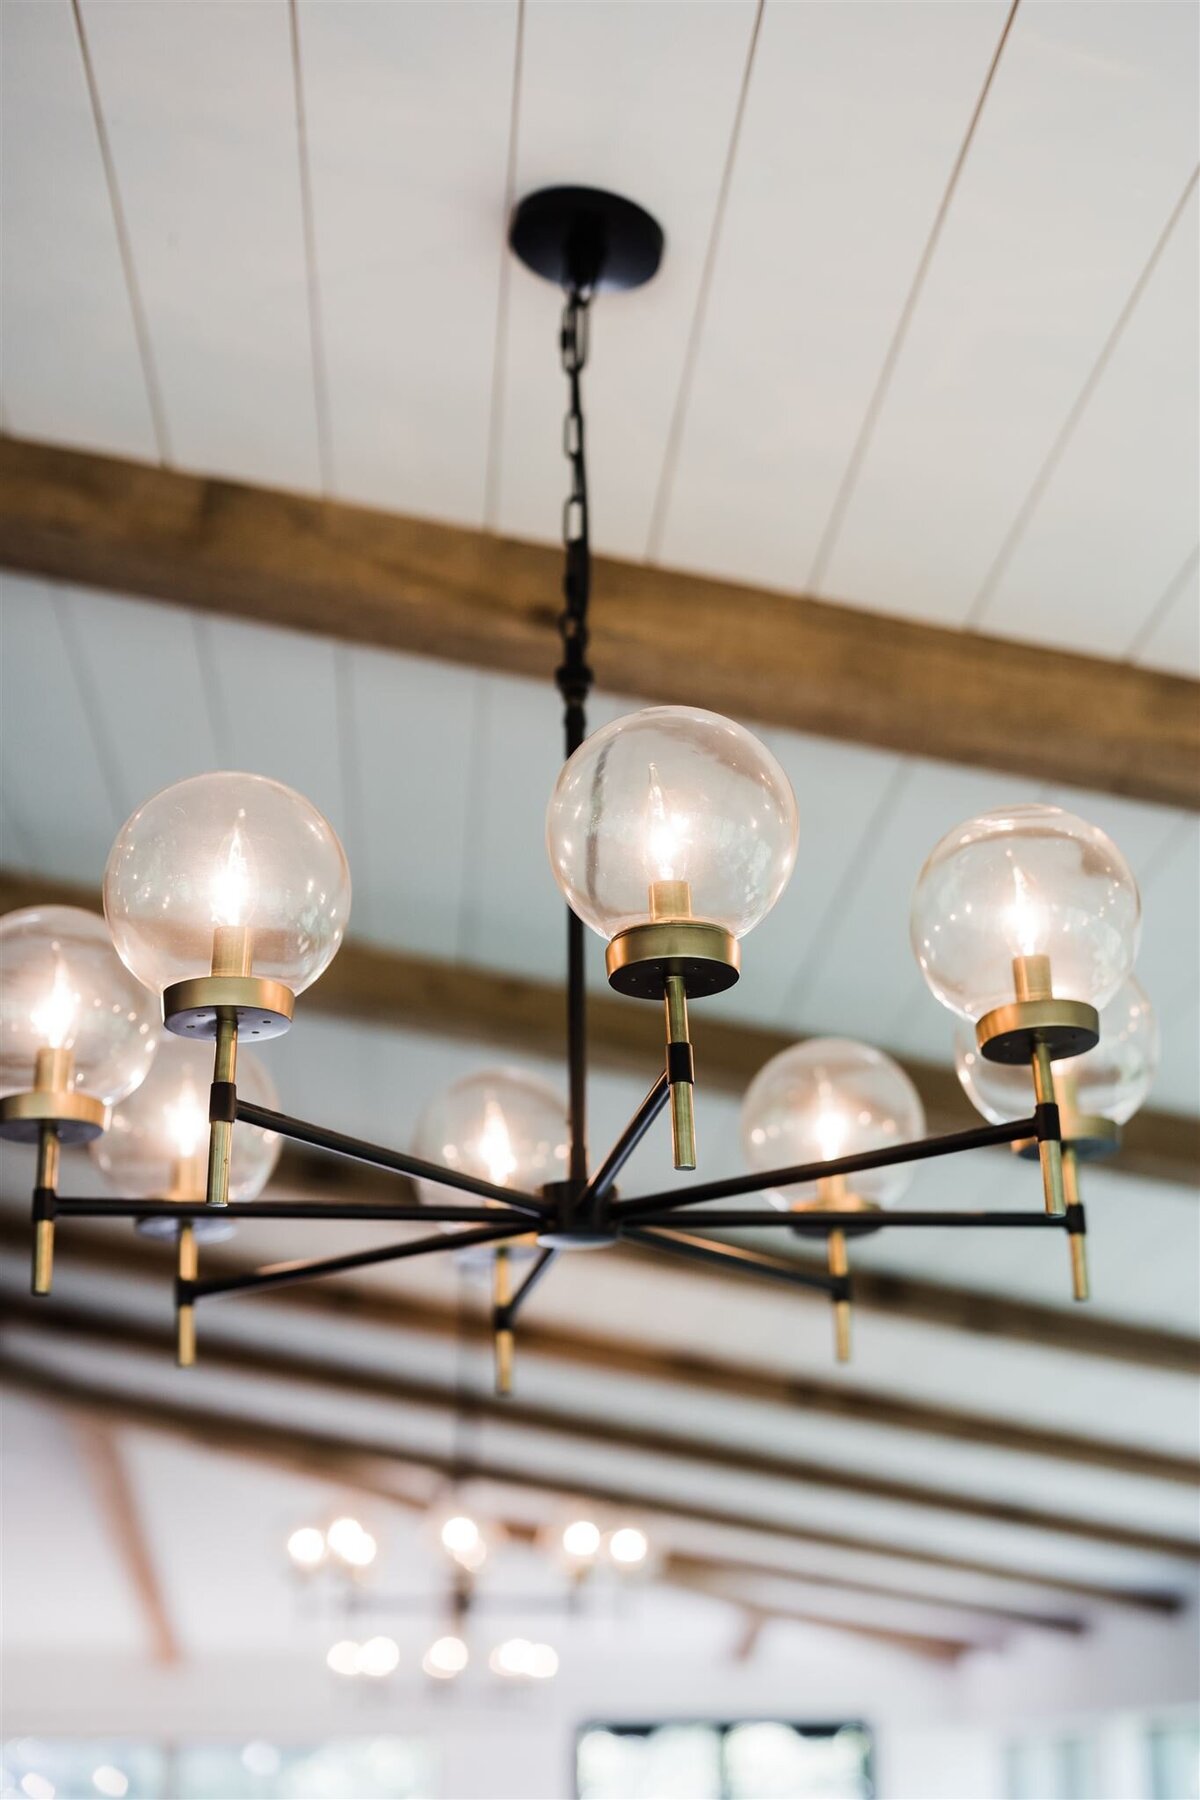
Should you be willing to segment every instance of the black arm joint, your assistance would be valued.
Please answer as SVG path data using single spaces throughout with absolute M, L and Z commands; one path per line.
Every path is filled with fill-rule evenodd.
M 666 1049 L 666 1071 L 669 1083 L 673 1086 L 682 1083 L 693 1084 L 695 1079 L 693 1048 L 690 1042 L 668 1042 Z
M 1072 1236 L 1079 1235 L 1086 1235 L 1086 1222 L 1084 1208 L 1081 1203 L 1073 1203 L 1066 1207 L 1064 1215 L 1064 1222 L 1067 1233 Z
M 52 1221 L 57 1218 L 57 1192 L 51 1187 L 34 1187 L 32 1199 L 32 1217 L 35 1222 Z
M 1057 1141 L 1061 1142 L 1061 1129 L 1059 1107 L 1055 1102 L 1040 1102 L 1035 1106 L 1034 1115 L 1038 1142 Z
M 231 1124 L 235 1122 L 237 1117 L 237 1098 L 235 1082 L 215 1081 L 211 1084 L 209 1118 L 210 1123 L 222 1122 Z
M 835 1302 L 850 1302 L 852 1298 L 851 1278 L 847 1275 L 830 1277 L 829 1290 L 831 1300 Z
M 191 1306 L 195 1304 L 197 1283 L 193 1280 L 176 1276 L 174 1284 L 174 1301 L 177 1309 L 186 1306 Z

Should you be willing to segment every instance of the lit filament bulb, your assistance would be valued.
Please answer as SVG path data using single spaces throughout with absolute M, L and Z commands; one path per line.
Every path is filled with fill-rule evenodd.
M 76 1024 L 79 1007 L 79 995 L 72 990 L 65 963 L 59 957 L 56 961 L 55 975 L 52 987 L 30 1016 L 35 1031 L 49 1049 L 58 1050 L 65 1048 Z
M 1010 938 L 1017 954 L 1028 957 L 1038 953 L 1043 933 L 1044 920 L 1043 911 L 1033 894 L 1026 876 L 1019 866 L 1013 865 L 1014 898 L 1007 915 Z
M 509 1179 L 516 1170 L 517 1162 L 504 1113 L 494 1099 L 488 1099 L 485 1108 L 483 1128 L 478 1141 L 478 1153 L 487 1171 L 487 1176 L 494 1186 L 507 1186 Z
M 222 859 L 214 871 L 210 886 L 211 913 L 214 930 L 212 971 L 218 975 L 249 975 L 251 966 L 251 949 L 248 923 L 257 898 L 257 887 L 240 826 L 236 824 L 226 842 Z
M 691 886 L 680 874 L 686 848 L 687 818 L 668 808 L 656 766 L 649 763 L 649 789 L 645 819 L 645 850 L 648 873 L 651 917 L 655 919 L 687 918 L 691 916 Z

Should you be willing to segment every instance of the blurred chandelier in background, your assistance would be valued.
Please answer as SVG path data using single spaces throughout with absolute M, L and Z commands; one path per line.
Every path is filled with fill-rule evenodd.
M 650 280 L 663 252 L 662 230 L 636 205 L 593 189 L 551 189 L 530 196 L 514 211 L 509 243 L 525 265 L 565 290 L 559 345 L 568 387 L 564 602 L 556 683 L 564 704 L 566 760 L 548 803 L 546 842 L 551 872 L 567 902 L 566 1104 L 545 1084 L 508 1069 L 472 1074 L 426 1105 L 412 1151 L 391 1150 L 282 1113 L 253 1049 L 291 1027 L 296 1001 L 337 954 L 350 918 L 350 872 L 334 829 L 307 800 L 276 781 L 245 773 L 198 774 L 145 801 L 119 832 L 103 878 L 104 920 L 71 907 L 30 908 L 0 922 L 5 982 L 0 1019 L 0 1131 L 36 1145 L 33 1292 L 50 1292 L 55 1222 L 75 1216 L 125 1217 L 174 1243 L 178 1361 L 195 1360 L 194 1306 L 205 1299 L 446 1251 L 483 1258 L 492 1278 L 497 1390 L 510 1391 L 516 1315 L 559 1254 L 618 1242 L 811 1290 L 832 1303 L 838 1359 L 850 1350 L 849 1240 L 884 1228 L 1047 1229 L 1067 1234 L 1074 1297 L 1088 1294 L 1078 1163 L 1112 1152 L 1154 1075 L 1158 1044 L 1148 1000 L 1131 976 L 1141 927 L 1138 889 L 1123 856 L 1102 831 L 1051 805 L 1019 805 L 956 825 L 933 850 L 915 882 L 912 946 L 930 992 L 960 1021 L 955 1054 L 965 1090 L 987 1124 L 929 1139 L 913 1084 L 881 1050 L 833 1038 L 799 1044 L 773 1059 L 752 1082 L 742 1112 L 747 1175 L 625 1199 L 616 1178 L 662 1111 L 669 1109 L 675 1169 L 698 1166 L 695 1080 L 689 1007 L 737 983 L 744 939 L 774 906 L 792 876 L 800 837 L 796 799 L 775 756 L 738 722 L 684 705 L 651 706 L 586 736 L 591 565 L 581 380 L 593 296 Z M 604 939 L 609 985 L 663 1009 L 664 1064 L 629 1123 L 601 1162 L 589 1161 L 586 1122 L 585 927 Z M 198 1247 L 242 1218 L 429 1221 L 432 1235 L 345 1255 L 201 1279 Z M 897 1205 L 918 1160 L 1006 1144 L 1040 1162 L 1044 1207 L 1009 1211 L 902 1211 Z M 419 1199 L 385 1203 L 260 1200 L 285 1137 L 417 1181 Z M 59 1194 L 59 1146 L 87 1141 L 120 1199 L 79 1199 Z M 749 1229 L 823 1239 L 825 1268 L 707 1235 Z M 713 1206 L 762 1195 L 766 1208 Z M 528 1674 L 529 1645 L 507 1657 Z M 168 1034 L 159 1043 L 151 995 Z

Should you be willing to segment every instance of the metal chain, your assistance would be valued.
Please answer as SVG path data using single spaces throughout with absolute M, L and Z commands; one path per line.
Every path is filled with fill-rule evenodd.
M 560 328 L 561 360 L 568 382 L 568 403 L 563 430 L 563 450 L 570 470 L 570 486 L 563 510 L 564 573 L 563 582 L 564 607 L 558 622 L 563 645 L 563 661 L 556 673 L 556 683 L 566 704 L 567 754 L 579 745 L 584 735 L 583 707 L 594 678 L 587 661 L 588 636 L 587 613 L 590 591 L 590 548 L 584 426 L 580 377 L 587 360 L 590 293 L 574 288 L 567 293 Z

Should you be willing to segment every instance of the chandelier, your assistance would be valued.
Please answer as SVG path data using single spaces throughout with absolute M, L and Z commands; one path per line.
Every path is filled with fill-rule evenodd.
M 1149 1087 L 1158 1054 L 1153 1013 L 1131 974 L 1141 925 L 1138 889 L 1123 855 L 1102 831 L 1052 805 L 1021 805 L 956 824 L 933 849 L 915 882 L 912 949 L 931 992 L 958 1020 L 958 1073 L 986 1124 L 931 1138 L 908 1076 L 880 1050 L 840 1040 L 806 1041 L 776 1056 L 751 1083 L 742 1112 L 746 1175 L 626 1197 L 615 1186 L 628 1158 L 667 1109 L 676 1170 L 698 1166 L 696 1086 L 689 1008 L 737 982 L 743 943 L 792 878 L 798 843 L 797 801 L 776 758 L 740 723 L 686 706 L 652 706 L 586 736 L 590 559 L 582 383 L 593 297 L 649 281 L 662 258 L 663 232 L 639 206 L 598 190 L 560 187 L 532 194 L 515 209 L 508 239 L 518 258 L 565 293 L 559 339 L 567 386 L 562 656 L 554 678 L 564 704 L 566 760 L 549 801 L 545 836 L 552 874 L 567 901 L 566 1108 L 542 1083 L 505 1073 L 468 1078 L 427 1108 L 415 1152 L 386 1148 L 283 1113 L 254 1048 L 290 1028 L 296 1001 L 336 955 L 349 919 L 350 873 L 335 831 L 307 800 L 275 781 L 240 772 L 196 775 L 147 800 L 121 828 L 104 873 L 104 919 L 76 908 L 29 908 L 0 921 L 5 980 L 0 1027 L 0 1132 L 37 1145 L 32 1291 L 49 1293 L 56 1222 L 76 1217 L 125 1218 L 175 1244 L 177 1361 L 195 1361 L 195 1308 L 202 1301 L 440 1253 L 485 1256 L 491 1279 L 497 1391 L 510 1392 L 518 1312 L 561 1254 L 618 1242 L 819 1293 L 831 1302 L 837 1358 L 850 1355 L 850 1239 L 879 1230 L 1050 1230 L 1067 1236 L 1074 1298 L 1088 1297 L 1079 1164 L 1110 1153 Z M 609 985 L 664 1010 L 665 1061 L 624 1130 L 599 1162 L 590 1160 L 586 1124 L 585 929 L 604 938 Z M 431 1223 L 434 1232 L 379 1248 L 202 1277 L 198 1249 L 243 1219 Z M 1007 1144 L 1040 1165 L 1044 1205 L 1013 1210 L 905 1211 L 896 1205 L 917 1162 Z M 391 1203 L 259 1198 L 285 1139 L 417 1181 L 418 1196 Z M 75 1198 L 59 1194 L 59 1145 L 87 1141 L 122 1198 Z M 765 1253 L 710 1234 L 768 1230 L 824 1240 L 825 1266 Z M 756 1195 L 766 1206 L 720 1206 Z

